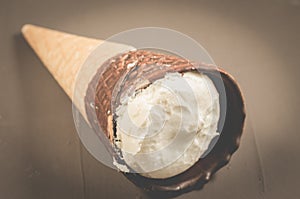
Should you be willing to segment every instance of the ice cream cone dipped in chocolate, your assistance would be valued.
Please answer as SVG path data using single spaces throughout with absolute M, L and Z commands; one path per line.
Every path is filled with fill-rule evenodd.
M 195 128 L 195 138 L 197 133 L 204 131 L 202 127 L 207 126 L 215 128 L 206 128 L 207 132 L 202 135 L 212 135 L 217 131 L 221 134 L 214 147 L 204 158 L 200 158 L 213 136 L 209 137 L 204 141 L 200 139 L 193 141 L 202 144 L 206 147 L 196 146 L 190 147 L 184 156 L 189 159 L 180 158 L 171 164 L 154 171 L 146 169 L 145 173 L 125 173 L 131 170 L 135 170 L 137 165 L 143 169 L 148 168 L 147 164 L 139 163 L 134 156 L 126 157 L 123 152 L 123 161 L 128 164 L 128 170 L 122 170 L 129 179 L 138 186 L 148 190 L 165 192 L 170 193 L 187 191 L 206 183 L 217 170 L 228 163 L 232 154 L 237 150 L 243 129 L 245 114 L 243 97 L 237 84 L 233 77 L 219 67 L 203 63 L 196 63 L 176 56 L 163 54 L 151 51 L 137 50 L 130 46 L 121 44 L 110 43 L 101 58 L 90 56 L 93 52 L 103 41 L 73 35 L 31 25 L 25 25 L 22 30 L 27 41 L 82 114 L 89 124 L 97 131 L 101 129 L 113 145 L 120 149 L 126 149 L 135 154 L 143 150 L 147 152 L 149 143 L 155 143 L 152 148 L 159 147 L 165 141 L 163 136 L 158 140 L 152 137 L 148 143 L 146 138 L 137 145 L 139 149 L 135 150 L 133 141 L 129 139 L 124 129 L 127 124 L 122 109 L 130 108 L 136 111 L 140 108 L 146 116 L 147 109 L 143 109 L 143 104 L 138 102 L 136 98 L 152 100 L 150 104 L 163 102 L 156 93 L 164 93 L 159 86 L 165 82 L 170 82 L 185 78 L 196 93 L 194 102 L 190 97 L 185 99 L 186 93 L 181 89 L 174 90 L 184 99 L 181 106 L 192 111 L 195 101 L 205 100 L 201 94 L 209 93 L 206 89 L 212 88 L 216 94 L 214 100 L 214 107 L 208 103 L 202 103 L 199 109 L 207 107 L 215 111 L 201 112 L 207 118 L 218 117 L 224 120 L 209 120 L 210 124 L 197 122 L 184 123 L 187 129 Z M 176 118 L 168 127 L 168 123 L 176 113 L 172 97 L 164 102 L 169 111 L 170 119 L 167 120 L 165 125 L 168 129 L 161 128 L 159 131 L 171 137 L 172 132 L 170 132 L 171 124 L 176 124 Z M 84 78 L 80 79 L 81 84 L 78 93 L 74 95 L 77 75 L 88 60 L 91 65 L 85 74 Z M 148 118 L 136 117 L 137 125 L 147 125 Z M 209 88 L 199 86 L 202 81 L 209 81 Z M 153 120 L 159 122 L 159 110 Z M 185 121 L 194 121 L 193 114 Z M 200 155 L 193 156 L 191 151 Z M 226 110 L 226 112 L 220 112 L 219 109 Z M 160 155 L 158 160 L 165 158 Z M 137 114 L 131 114 L 131 119 Z M 155 102 L 155 95 L 159 99 Z M 124 97 L 130 97 L 124 101 Z M 93 63 L 93 59 L 98 60 Z M 140 79 L 147 80 L 141 82 Z M 135 85 L 134 90 L 131 85 Z

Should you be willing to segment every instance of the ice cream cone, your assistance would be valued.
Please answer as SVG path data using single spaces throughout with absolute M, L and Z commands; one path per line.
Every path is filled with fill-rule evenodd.
M 188 60 L 173 56 L 141 50 L 131 51 L 133 47 L 126 45 L 102 41 L 64 33 L 32 25 L 25 25 L 22 29 L 22 33 L 28 42 L 50 72 L 71 99 L 88 123 L 95 129 L 100 127 L 113 144 L 116 124 L 114 119 L 115 108 L 119 104 L 123 91 L 127 92 L 132 84 L 142 83 L 135 81 L 142 77 L 149 80 L 148 85 L 158 79 L 163 78 L 166 73 L 173 72 L 181 73 L 198 70 L 211 78 L 220 93 L 220 97 L 223 98 L 225 103 L 219 106 L 228 107 L 221 136 L 216 147 L 213 148 L 212 152 L 203 159 L 200 160 L 187 170 L 171 178 L 154 180 L 137 174 L 131 174 L 125 175 L 136 185 L 149 190 L 172 192 L 187 190 L 200 183 L 203 184 L 211 178 L 211 175 L 228 162 L 232 154 L 237 150 L 244 123 L 245 114 L 243 98 L 239 88 L 235 80 L 226 72 L 220 68 L 202 63 L 193 64 Z M 102 48 L 102 52 L 93 54 L 100 44 L 104 44 L 105 48 Z M 139 88 L 143 88 L 147 84 L 141 84 Z M 81 75 L 78 73 L 85 67 Z M 102 66 L 105 70 L 99 70 Z M 222 88 L 226 89 L 222 94 Z

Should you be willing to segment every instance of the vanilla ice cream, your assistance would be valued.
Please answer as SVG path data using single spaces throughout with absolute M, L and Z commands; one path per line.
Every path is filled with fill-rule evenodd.
M 195 72 L 187 72 L 182 74 L 175 72 L 173 73 L 167 73 L 164 78 L 155 81 L 147 87 L 136 91 L 133 95 L 121 99 L 121 104 L 116 110 L 116 133 L 115 144 L 121 150 L 123 158 L 129 168 L 142 175 L 151 178 L 165 178 L 174 176 L 183 172 L 195 164 L 207 151 L 212 140 L 219 135 L 217 128 L 220 112 L 219 95 L 213 83 L 209 77 L 201 73 Z M 128 172 L 128 168 L 117 164 L 120 170 Z

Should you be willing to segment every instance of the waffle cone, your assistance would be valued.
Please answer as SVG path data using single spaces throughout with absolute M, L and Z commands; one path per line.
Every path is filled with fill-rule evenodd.
M 68 96 L 72 99 L 74 90 L 75 80 L 76 75 L 87 58 L 90 54 L 102 41 L 74 35 L 61 32 L 33 25 L 24 25 L 22 29 L 22 33 L 30 45 L 41 60 L 53 76 L 64 90 Z
M 86 114 L 84 104 L 84 99 L 89 81 L 93 76 L 98 67 L 109 58 L 118 53 L 124 49 L 131 48 L 128 46 L 122 45 L 95 39 L 79 36 L 28 24 L 27 24 L 22 27 L 22 32 L 25 38 L 32 48 L 49 71 L 66 93 L 79 110 L 86 120 Z M 105 43 L 109 50 L 96 58 L 95 56 L 91 56 L 92 52 L 101 44 Z M 88 60 L 89 66 L 85 70 L 83 75 L 81 75 L 80 80 L 76 79 L 81 69 L 84 65 Z M 74 93 L 75 89 L 75 85 L 78 90 L 76 94 Z

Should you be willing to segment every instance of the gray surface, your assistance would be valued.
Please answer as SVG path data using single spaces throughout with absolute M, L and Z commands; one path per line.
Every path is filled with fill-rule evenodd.
M 300 70 L 299 66 L 300 30 L 300 0 L 226 1 L 187 1 L 180 3 L 153 1 L 119 2 L 55 0 L 46 2 L 31 0 L 0 2 L 0 56 L 0 198 L 148 198 L 120 174 L 96 162 L 81 145 L 75 130 L 72 117 L 70 101 L 24 41 L 20 35 L 20 29 L 23 24 L 30 23 L 46 26 L 56 29 L 97 38 L 106 38 L 116 33 L 130 28 L 146 26 L 158 26 L 171 28 L 182 32 L 194 38 L 206 48 L 217 64 L 221 65 L 236 77 L 244 92 L 247 104 L 248 115 L 247 128 L 242 141 L 242 147 L 232 160 L 231 167 L 223 169 L 202 191 L 192 192 L 178 198 L 220 198 L 220 196 L 236 198 L 255 198 L 256 194 L 266 198 L 299 198 L 300 141 L 299 128 L 299 97 L 298 90 Z M 254 129 L 263 170 L 261 174 L 255 151 L 247 150 L 254 145 L 252 128 Z M 257 181 L 262 176 L 265 184 L 246 184 Z M 245 152 L 252 155 L 244 157 Z M 252 176 L 253 172 L 259 176 Z M 236 187 L 242 187 L 240 191 Z

